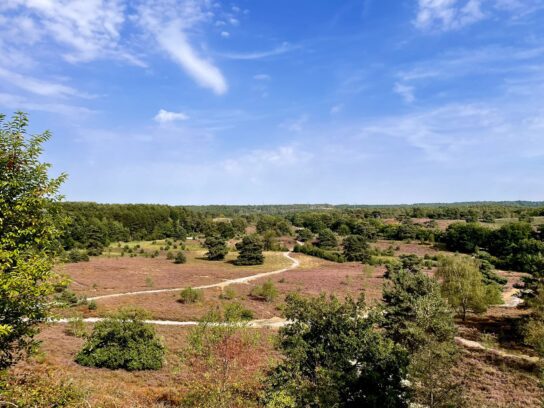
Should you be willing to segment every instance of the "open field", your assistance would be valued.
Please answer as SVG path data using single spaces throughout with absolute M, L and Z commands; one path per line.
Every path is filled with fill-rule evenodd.
M 229 253 L 225 261 L 209 261 L 205 259 L 206 250 L 185 251 L 187 258 L 187 264 L 175 264 L 162 254 L 155 258 L 108 256 L 94 257 L 88 262 L 61 265 L 57 267 L 58 272 L 68 275 L 72 280 L 71 288 L 74 292 L 88 297 L 130 291 L 196 286 L 209 284 L 221 281 L 284 268 L 292 263 L 279 252 L 265 253 L 265 264 L 256 266 L 236 266 L 231 263 L 236 257 L 236 253 Z

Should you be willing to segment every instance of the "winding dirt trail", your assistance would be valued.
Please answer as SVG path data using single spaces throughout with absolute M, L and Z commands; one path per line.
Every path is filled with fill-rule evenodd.
M 232 284 L 245 283 L 261 278 L 278 274 L 300 267 L 300 262 L 291 256 L 289 252 L 284 252 L 282 255 L 292 261 L 292 264 L 288 267 L 273 271 L 260 273 L 244 277 L 227 280 L 217 283 L 193 287 L 193 289 L 205 289 L 218 287 L 223 288 Z M 103 295 L 86 298 L 90 301 L 94 301 L 102 299 L 128 296 L 143 295 L 158 293 L 182 291 L 186 287 L 179 287 L 177 288 L 171 288 L 150 290 L 127 292 Z

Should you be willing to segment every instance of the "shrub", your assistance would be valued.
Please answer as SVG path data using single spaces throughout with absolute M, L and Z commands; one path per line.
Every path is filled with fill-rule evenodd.
M 87 340 L 82 349 L 76 356 L 75 362 L 84 366 L 114 369 L 139 370 L 155 370 L 162 367 L 165 351 L 164 347 L 156 336 L 155 329 L 150 325 L 144 323 L 145 312 L 133 309 L 124 309 L 102 321 L 96 323 L 92 333 Z
M 203 294 L 202 290 L 196 289 L 191 288 L 193 287 L 190 287 L 183 289 L 180 294 L 180 298 L 179 301 L 184 304 L 189 304 L 196 303 L 202 301 L 204 297 Z
M 31 370 L 27 370 L 15 372 L 4 371 L 0 372 L 0 406 L 5 407 L 59 407 L 83 407 L 85 402 L 86 392 L 75 384 L 73 380 L 66 378 L 57 371 L 49 370 L 45 371 L 38 368 L 34 368 Z
M 87 306 L 89 311 L 93 311 L 97 309 L 97 305 L 95 301 L 93 300 L 91 300 L 88 304 Z
M 68 336 L 83 338 L 87 336 L 87 331 L 85 323 L 83 320 L 82 316 L 77 316 L 69 320 L 66 327 L 64 331 Z
M 75 250 L 72 250 L 67 253 L 66 261 L 70 263 L 86 262 L 89 261 L 89 256 L 86 251 Z
M 173 260 L 175 257 L 174 253 L 172 251 L 168 251 L 166 255 L 166 259 L 169 260 Z
M 177 264 L 182 264 L 186 263 L 186 258 L 185 254 L 181 251 L 179 251 L 176 255 L 174 259 L 174 263 Z
M 274 284 L 271 279 L 259 286 L 254 287 L 250 295 L 260 300 L 263 300 L 267 302 L 272 302 L 278 295 L 278 291 Z
M 220 299 L 227 300 L 231 300 L 235 298 L 236 298 L 237 295 L 235 290 L 234 289 L 230 287 L 226 287 L 222 292 L 219 297 Z
M 317 247 L 310 244 L 302 245 L 296 244 L 293 250 L 294 252 L 303 253 L 307 255 L 318 257 L 327 260 L 334 262 L 341 263 L 345 262 L 345 259 L 340 253 L 332 251 L 327 251 Z
M 248 320 L 253 320 L 253 312 L 245 307 L 239 303 L 234 303 L 228 303 L 225 307 L 223 312 L 224 320 L 228 322 L 232 322 Z

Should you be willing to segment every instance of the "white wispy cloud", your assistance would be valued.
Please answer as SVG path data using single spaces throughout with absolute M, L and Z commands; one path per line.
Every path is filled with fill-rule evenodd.
M 486 17 L 481 9 L 483 0 L 418 0 L 418 10 L 416 19 L 414 23 L 418 29 L 440 29 L 445 31 L 458 29 L 481 20 Z
M 83 96 L 82 94 L 72 87 L 58 83 L 46 81 L 17 73 L 0 67 L 0 78 L 1 78 L 8 83 L 24 90 L 38 95 L 49 96 L 58 96 L 62 97 L 71 96 Z
M 397 82 L 394 86 L 393 91 L 398 94 L 403 98 L 405 102 L 410 103 L 414 102 L 415 100 L 414 91 L 414 87 L 409 85 L 404 84 Z
M 424 30 L 431 30 L 448 31 L 457 30 L 488 18 L 495 17 L 506 12 L 510 19 L 514 20 L 542 9 L 544 9 L 544 5 L 541 0 L 417 0 L 417 14 L 413 24 L 419 29 Z
M 220 69 L 212 61 L 204 47 L 198 49 L 192 44 L 197 39 L 202 42 L 204 24 L 211 24 L 222 15 L 233 26 L 240 22 L 229 13 L 222 13 L 221 7 L 207 0 L 140 0 L 133 2 L 126 0 L 11 0 L 0 3 L 0 50 L 6 49 L 4 42 L 24 47 L 27 55 L 32 55 L 35 48 L 39 47 L 40 53 L 49 48 L 52 55 L 61 55 L 68 63 L 80 63 L 103 59 L 114 59 L 147 68 L 146 60 L 152 56 L 155 45 L 201 86 L 210 89 L 217 94 L 223 94 L 228 90 L 227 82 Z M 0 68 L 14 61 L 0 61 Z M 223 31 L 224 38 L 230 34 Z
M 173 112 L 162 109 L 160 109 L 158 113 L 155 115 L 154 120 L 159 123 L 165 123 L 177 121 L 184 121 L 189 119 L 188 115 L 182 112 Z
M 77 117 L 85 116 L 94 113 L 94 111 L 85 107 L 66 103 L 53 102 L 47 101 L 39 101 L 34 98 L 30 99 L 23 96 L 7 93 L 0 93 L 0 106 L 13 110 L 34 111 L 38 111 L 64 115 L 64 116 Z
M 102 57 L 116 57 L 137 63 L 137 58 L 131 56 L 125 51 L 119 51 L 120 30 L 125 20 L 125 4 L 119 0 L 99 0 L 95 1 L 75 0 L 11 0 L 3 5 L 3 10 L 11 12 L 20 12 L 27 20 L 26 24 L 20 27 L 18 37 L 12 37 L 19 41 L 31 41 L 38 42 L 40 37 L 49 38 L 53 40 L 64 47 L 63 57 L 70 62 L 90 61 Z M 12 31 L 14 26 L 10 24 Z
M 139 22 L 142 27 L 153 36 L 160 47 L 171 59 L 177 63 L 200 85 L 210 89 L 217 94 L 223 94 L 227 92 L 228 86 L 226 80 L 218 67 L 209 59 L 202 57 L 190 44 L 187 32 L 199 24 L 209 20 L 210 16 L 206 9 L 207 2 L 186 1 L 181 4 L 174 0 L 144 2 L 139 8 Z
M 222 31 L 220 35 L 225 38 L 229 38 L 230 37 L 230 33 L 227 31 Z
M 271 76 L 267 74 L 257 74 L 253 76 L 253 79 L 260 81 L 267 81 L 271 79 Z
M 297 50 L 300 46 L 293 45 L 286 42 L 277 47 L 273 49 L 265 51 L 260 51 L 244 53 L 231 52 L 229 53 L 219 53 L 219 56 L 230 59 L 239 60 L 254 60 L 267 58 L 276 56 L 280 55 Z

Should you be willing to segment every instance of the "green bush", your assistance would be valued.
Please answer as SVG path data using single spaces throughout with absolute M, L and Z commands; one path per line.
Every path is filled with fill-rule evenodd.
M 146 316 L 145 312 L 133 309 L 124 309 L 102 321 L 96 323 L 92 333 L 88 338 L 82 349 L 76 356 L 75 361 L 84 366 L 114 369 L 139 370 L 156 370 L 162 367 L 165 351 L 164 347 L 156 336 L 155 329 L 150 325 L 143 323 Z
M 254 287 L 250 295 L 260 300 L 263 300 L 267 302 L 271 302 L 276 299 L 278 295 L 278 291 L 274 284 L 271 279 L 259 286 Z
M 318 257 L 327 260 L 334 262 L 341 263 L 345 262 L 345 259 L 340 253 L 332 251 L 328 251 L 312 245 L 310 244 L 302 245 L 296 244 L 293 250 L 294 252 L 303 253 L 307 255 Z
M 0 407 L 27 407 L 40 408 L 83 407 L 87 397 L 86 392 L 75 384 L 73 380 L 65 377 L 60 373 L 52 370 L 45 371 L 34 368 L 35 369 L 14 372 L 10 371 L 0 371 Z
M 181 303 L 188 304 L 196 303 L 202 301 L 204 298 L 202 290 L 194 289 L 192 287 L 188 287 L 188 288 L 183 289 L 180 294 L 180 298 L 179 300 Z
M 86 262 L 89 261 L 89 256 L 86 251 L 82 251 L 74 249 L 68 252 L 67 251 L 66 261 L 70 263 Z
M 235 290 L 234 289 L 230 287 L 226 287 L 222 292 L 219 297 L 220 299 L 225 300 L 231 300 L 235 298 L 236 298 L 237 294 Z
M 235 302 L 233 303 L 228 303 L 225 307 L 223 313 L 224 320 L 228 322 L 234 322 L 248 320 L 252 320 L 254 316 L 252 311 L 246 308 L 240 303 Z
M 93 300 L 91 300 L 88 304 L 87 306 L 89 311 L 93 311 L 97 309 L 97 305 L 95 301 Z
M 181 251 L 179 251 L 176 255 L 174 259 L 174 263 L 177 264 L 182 264 L 186 263 L 187 260 L 185 254 Z
M 83 338 L 87 336 L 87 329 L 84 321 L 83 320 L 82 316 L 77 316 L 69 320 L 64 331 L 66 335 L 70 336 L 75 337 Z

